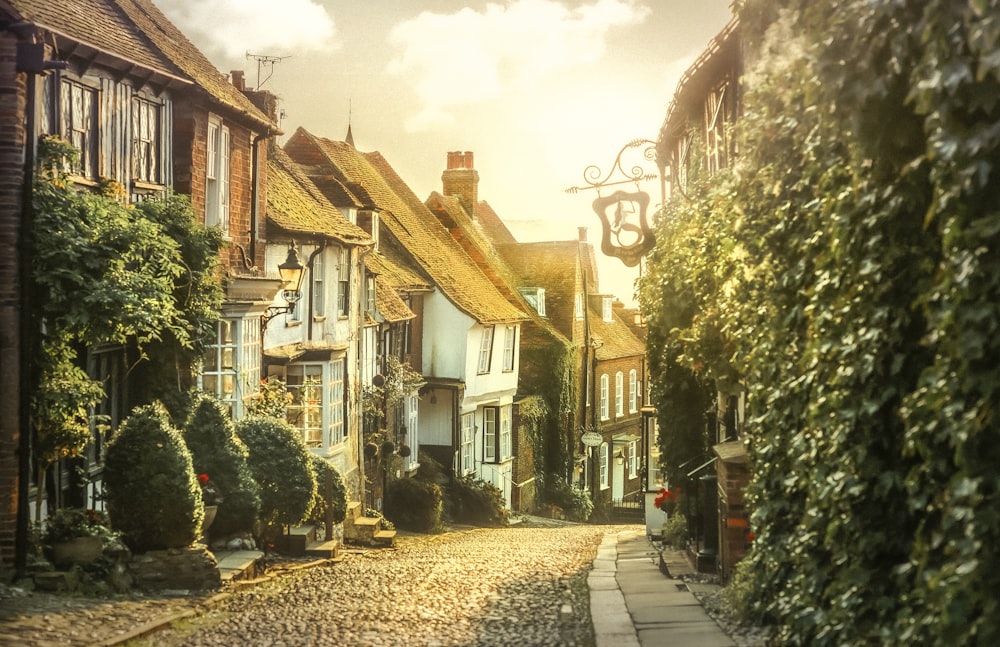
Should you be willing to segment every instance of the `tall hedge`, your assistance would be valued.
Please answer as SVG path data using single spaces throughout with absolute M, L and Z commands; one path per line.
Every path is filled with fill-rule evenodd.
M 304 443 L 300 432 L 285 421 L 259 415 L 250 415 L 236 422 L 236 434 L 249 449 L 248 462 L 252 476 L 260 487 L 261 503 L 261 520 L 269 526 L 299 524 L 307 518 L 313 504 L 317 489 L 316 478 L 311 462 L 311 453 Z
M 106 447 L 104 471 L 104 495 L 112 527 L 122 532 L 125 541 L 135 552 L 188 546 L 198 538 L 204 515 L 200 486 L 193 471 L 191 456 L 179 431 L 171 426 L 165 410 L 158 403 L 136 408 L 122 424 Z
M 197 398 L 183 430 L 183 437 L 191 453 L 195 473 L 208 475 L 222 499 L 210 531 L 216 537 L 239 531 L 249 531 L 258 517 L 261 503 L 260 488 L 250 472 L 247 447 L 236 435 L 234 426 L 225 407 L 214 397 L 203 394 Z
M 332 523 L 340 523 L 345 520 L 347 508 L 347 494 L 346 485 L 339 471 L 328 461 L 319 455 L 310 453 L 310 460 L 316 479 L 316 494 L 310 514 L 310 521 L 317 523 L 325 523 L 328 509 L 332 510 Z
M 731 171 L 693 181 L 687 196 L 669 203 L 659 219 L 659 243 L 640 291 L 643 309 L 692 308 L 688 321 L 650 334 L 655 353 L 672 346 L 675 358 L 700 378 L 733 388 L 734 379 L 748 391 L 754 547 L 742 572 L 753 589 L 751 611 L 759 621 L 775 625 L 778 645 L 986 645 L 1000 642 L 1000 446 L 998 438 L 1000 327 L 1000 207 L 1000 23 L 1000 0 L 929 0 L 925 2 L 746 0 L 740 7 L 749 70 L 744 82 L 744 112 L 736 127 L 739 157 Z

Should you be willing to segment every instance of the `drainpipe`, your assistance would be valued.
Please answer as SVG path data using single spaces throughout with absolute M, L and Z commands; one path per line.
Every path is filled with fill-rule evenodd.
M 262 133 L 254 137 L 252 141 L 252 150 L 251 169 L 252 175 L 251 190 L 249 236 L 249 257 L 251 266 L 256 266 L 256 253 L 258 232 L 259 208 L 259 184 L 260 180 L 259 159 L 259 146 L 261 142 L 274 136 L 270 133 Z
M 34 218 L 33 197 L 36 139 L 36 78 L 50 70 L 66 69 L 67 63 L 60 61 L 46 61 L 44 43 L 36 41 L 36 24 L 28 22 L 20 22 L 7 26 L 8 30 L 17 34 L 17 73 L 25 73 L 25 144 L 22 192 L 22 214 L 17 244 L 20 293 L 19 334 L 19 364 L 20 386 L 19 392 L 18 482 L 17 510 L 15 522 L 15 551 L 14 555 L 15 581 L 26 577 L 30 517 L 28 496 L 31 446 L 31 430 L 29 415 L 32 395 L 37 388 L 39 377 L 35 361 L 39 340 L 36 332 L 38 327 L 32 312 L 33 302 L 30 286 L 34 242 L 32 236 Z

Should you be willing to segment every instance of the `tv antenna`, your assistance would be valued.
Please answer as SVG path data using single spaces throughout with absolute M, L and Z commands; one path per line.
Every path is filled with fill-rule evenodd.
M 264 84 L 270 79 L 273 74 L 273 65 L 291 56 L 275 56 L 259 54 L 254 54 L 247 51 L 246 58 L 255 60 L 257 63 L 257 85 L 256 90 L 259 91 Z M 267 68 L 267 76 L 261 81 L 262 68 Z

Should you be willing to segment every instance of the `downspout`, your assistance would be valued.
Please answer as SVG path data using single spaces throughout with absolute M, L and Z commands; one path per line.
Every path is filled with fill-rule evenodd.
M 18 485 L 14 556 L 15 580 L 19 580 L 26 576 L 30 519 L 28 498 L 31 446 L 30 412 L 32 396 L 38 385 L 39 378 L 36 361 L 39 340 L 36 332 L 38 328 L 32 312 L 31 269 L 33 262 L 33 225 L 34 221 L 33 192 L 36 144 L 36 78 L 49 70 L 67 69 L 66 61 L 46 61 L 44 43 L 35 41 L 37 26 L 30 22 L 17 22 L 6 27 L 18 37 L 16 71 L 25 74 L 25 137 L 24 170 L 22 188 L 22 212 L 17 244 L 18 276 L 20 290 L 19 335 L 19 364 L 20 386 L 18 396 Z
M 274 135 L 269 132 L 254 136 L 252 143 L 251 171 L 253 175 L 251 185 L 249 247 L 249 258 L 251 267 L 256 266 L 256 254 L 258 233 L 259 209 L 259 185 L 260 181 L 259 158 L 259 146 L 262 141 L 270 138 Z

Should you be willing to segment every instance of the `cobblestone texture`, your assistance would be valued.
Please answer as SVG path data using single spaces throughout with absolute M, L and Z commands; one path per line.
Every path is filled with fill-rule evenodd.
M 603 534 L 635 527 L 620 527 L 552 524 L 544 528 L 519 526 L 400 537 L 398 549 L 349 553 L 345 561 L 328 567 L 305 569 L 282 576 L 268 584 L 241 591 L 170 630 L 160 631 L 135 645 L 280 645 L 406 646 L 594 645 L 586 578 Z M 87 645 L 111 639 L 136 626 L 198 607 L 208 597 L 140 599 L 105 601 L 34 595 L 1 600 L 0 645 Z

